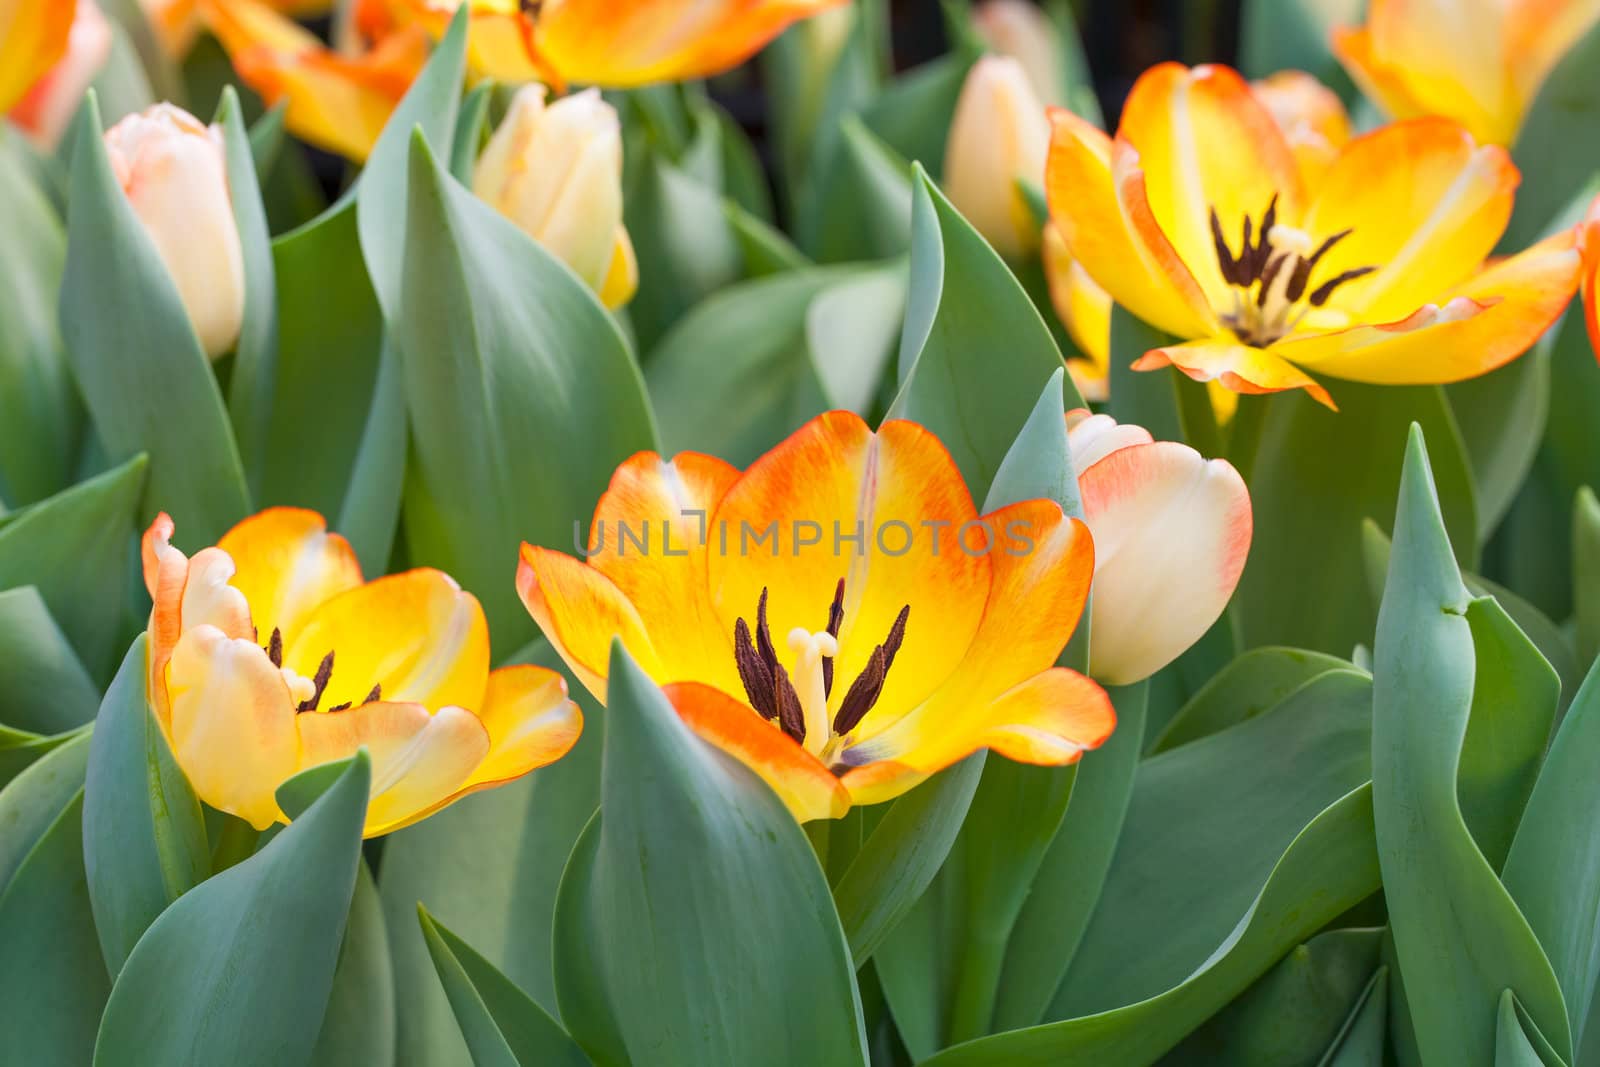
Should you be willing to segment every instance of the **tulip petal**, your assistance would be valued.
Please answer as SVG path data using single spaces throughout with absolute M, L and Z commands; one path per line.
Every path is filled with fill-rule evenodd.
M 71 0 L 0 0 L 0 115 L 7 111 L 42 77 L 59 61 L 66 49 L 77 5 Z
M 818 759 L 745 704 L 712 687 L 698 683 L 669 684 L 664 691 L 680 716 L 701 738 L 750 768 L 777 793 L 798 821 L 840 817 L 849 809 L 850 797 L 838 779 Z
M 768 616 L 781 658 L 787 659 L 786 635 L 797 626 L 813 632 L 825 629 L 838 581 L 844 580 L 844 603 L 831 704 L 836 710 L 851 683 L 865 669 L 875 647 L 885 640 L 903 606 L 911 606 L 903 642 L 879 698 L 879 707 L 911 707 L 926 697 L 957 666 L 976 632 L 989 593 L 991 565 L 976 511 L 958 468 L 938 439 L 920 425 L 900 420 L 887 421 L 876 434 L 854 413 L 835 411 L 816 417 L 756 462 L 727 490 L 710 529 L 709 585 L 727 635 L 742 616 L 752 627 L 763 590 L 769 591 Z
M 1452 0 L 1373 0 L 1368 13 L 1371 50 L 1404 85 L 1421 112 L 1456 117 L 1484 140 L 1508 145 L 1515 136 L 1521 113 L 1509 76 L 1508 27 L 1498 4 L 1485 8 Z
M 415 703 L 435 709 L 450 705 L 472 708 L 481 705 L 489 664 L 489 635 L 479 601 L 440 571 L 422 568 L 384 577 L 341 594 L 321 604 L 295 634 L 285 634 L 284 667 L 311 679 L 329 651 L 335 654 L 331 677 L 318 707 L 365 703 L 374 685 L 381 685 L 381 699 L 394 703 Z
M 1322 405 L 1337 410 L 1325 388 L 1278 354 L 1286 345 L 1280 344 L 1264 349 L 1221 338 L 1215 338 L 1151 350 L 1133 364 L 1134 369 L 1147 372 L 1173 365 L 1194 380 L 1206 382 L 1214 381 L 1237 393 L 1256 395 L 1302 388 Z
M 1249 494 L 1239 473 L 1223 460 L 1207 460 L 1189 446 L 1172 442 L 1155 442 L 1119 449 L 1085 469 L 1079 483 L 1087 522 L 1094 537 L 1096 556 L 1090 641 L 1091 674 L 1107 684 L 1128 685 L 1150 676 L 1189 648 L 1220 616 L 1236 587 L 1248 553 L 1253 528 Z
M 603 304 L 608 308 L 614 310 L 628 303 L 637 291 L 638 279 L 638 265 L 633 245 L 625 227 L 619 224 L 617 229 L 611 258 L 598 294 Z
M 443 802 L 457 794 L 490 749 L 486 729 L 472 713 L 456 706 L 446 706 L 433 713 L 417 703 L 372 702 L 336 712 L 304 712 L 293 717 L 302 749 L 301 770 L 348 758 L 365 746 L 372 762 L 371 798 L 368 805 L 365 836 L 371 837 L 398 829 L 443 806 Z
M 1348 329 L 1274 344 L 1273 351 L 1320 374 L 1378 384 L 1422 384 L 1454 382 L 1487 373 L 1524 353 L 1563 312 L 1577 288 L 1583 267 L 1573 231 L 1565 231 L 1505 260 L 1397 322 Z
M 1592 350 L 1600 361 L 1600 196 L 1591 205 L 1588 217 L 1581 231 L 1581 249 L 1585 258 L 1581 283 L 1581 292 Z
M 1154 439 L 1147 429 L 1133 424 L 1119 424 L 1112 416 L 1105 414 L 1093 414 L 1086 409 L 1075 409 L 1066 413 L 1070 451 L 1075 471 L 1085 471 L 1105 456 L 1113 452 L 1133 445 L 1149 443 Z
M 362 584 L 361 566 L 348 542 L 340 535 L 327 533 L 324 517 L 314 511 L 285 507 L 270 508 L 240 522 L 221 538 L 217 547 L 232 557 L 236 568 L 230 584 L 243 593 L 259 637 L 264 642 L 276 628 L 286 636 L 294 634 L 316 607 L 335 596 Z
M 568 753 L 581 734 L 584 719 L 576 704 L 568 698 L 567 682 L 555 671 L 533 665 L 518 665 L 491 671 L 479 718 L 488 734 L 488 753 L 466 783 L 470 790 L 509 781 L 555 761 Z
M 1351 269 L 1374 267 L 1374 272 L 1338 287 L 1328 304 L 1369 321 L 1399 318 L 1475 274 L 1494 247 L 1508 222 L 1519 173 L 1502 147 L 1478 145 L 1463 128 L 1445 119 L 1427 118 L 1391 124 L 1351 141 L 1330 167 L 1306 221 L 1307 230 L 1323 238 L 1351 230 L 1323 257 L 1311 285 Z
M 111 52 L 113 39 L 110 23 L 93 0 L 78 0 L 66 50 L 55 65 L 36 81 L 10 111 L 9 119 L 24 130 L 40 149 L 47 152 L 54 151 L 89 87 L 105 65 Z M 0 55 L 0 64 L 10 60 Z
M 1237 73 L 1223 66 L 1203 65 L 1190 69 L 1176 63 L 1162 63 L 1145 72 L 1134 85 L 1124 108 L 1117 136 L 1136 148 L 1144 174 L 1149 205 L 1157 222 L 1215 307 L 1231 299 L 1229 287 L 1221 272 L 1210 221 L 1214 209 L 1227 236 L 1241 235 L 1245 217 L 1259 218 L 1276 196 L 1279 218 L 1296 219 L 1304 208 L 1304 193 L 1295 159 L 1277 123 Z
M 637 611 L 658 656 L 662 681 L 702 681 L 730 692 L 741 691 L 734 663 L 732 629 L 723 625 L 712 602 L 708 577 L 709 519 L 740 472 L 714 456 L 683 452 L 668 462 L 651 451 L 632 456 L 617 469 L 596 508 L 588 546 L 590 566 L 611 580 Z
M 1092 278 L 1080 263 L 1073 259 L 1065 241 L 1055 224 L 1046 224 L 1043 234 L 1042 256 L 1053 308 L 1073 342 L 1086 359 L 1068 361 L 1069 369 L 1075 368 L 1072 378 L 1086 400 L 1104 401 L 1108 394 L 1110 324 L 1112 304 L 1111 298 Z
M 1418 117 L 1428 113 L 1426 107 L 1414 97 L 1402 73 L 1389 64 L 1380 60 L 1375 53 L 1371 34 L 1367 28 L 1336 27 L 1330 38 L 1331 48 L 1364 96 L 1373 101 L 1392 119 L 1403 120 Z
M 1351 122 L 1340 97 L 1315 77 L 1304 72 L 1289 70 L 1278 72 L 1251 84 L 1252 92 L 1268 111 L 1283 133 L 1307 190 L 1319 184 L 1329 165 L 1351 136 Z
M 237 815 L 261 830 L 281 818 L 274 794 L 277 786 L 295 772 L 300 762 L 300 746 L 289 691 L 281 674 L 270 662 L 265 652 L 251 640 L 232 638 L 212 626 L 188 628 L 174 648 L 167 671 L 167 688 L 171 702 L 168 736 L 174 756 L 198 795 L 213 807 Z
M 660 677 L 661 663 L 639 612 L 614 582 L 594 568 L 561 553 L 524 543 L 521 547 L 516 583 L 519 595 L 534 621 L 584 686 L 601 702 L 605 702 L 607 673 L 612 639 L 620 638 L 630 654 L 652 678 Z
M 1506 17 L 1506 28 L 1509 33 L 1507 48 L 1515 98 L 1524 106 L 1532 102 L 1548 74 L 1600 19 L 1600 0 L 1510 0 Z
M 1052 223 L 1058 228 L 1073 257 L 1111 298 L 1142 320 L 1169 333 L 1185 337 L 1204 336 L 1216 331 L 1216 320 L 1204 292 L 1154 220 L 1149 207 L 1137 152 L 1125 145 L 1114 146 L 1102 131 L 1062 109 L 1051 109 L 1052 139 L 1045 179 Z

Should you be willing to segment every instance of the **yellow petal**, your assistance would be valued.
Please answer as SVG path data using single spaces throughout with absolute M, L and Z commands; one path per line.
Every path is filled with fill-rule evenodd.
M 653 680 L 663 681 L 662 665 L 637 609 L 615 583 L 593 567 L 558 552 L 524 543 L 521 548 L 516 582 L 519 595 L 534 621 L 580 681 L 603 705 L 606 697 L 606 683 L 612 639 L 620 638 L 632 657 Z
M 491 671 L 482 708 L 477 713 L 488 735 L 489 751 L 466 783 L 469 790 L 507 782 L 558 760 L 570 750 L 581 734 L 584 719 L 576 704 L 568 698 L 567 684 L 559 673 L 539 666 L 519 665 Z
M 1149 351 L 1133 364 L 1136 370 L 1151 371 L 1173 365 L 1194 380 L 1205 382 L 1217 382 L 1233 392 L 1255 395 L 1302 388 L 1320 403 L 1336 411 L 1336 407 L 1325 388 L 1278 353 L 1288 348 L 1286 344 L 1274 345 L 1266 349 L 1250 346 L 1229 338 L 1218 337 Z
M 1506 15 L 1506 26 L 1509 33 L 1508 50 L 1513 92 L 1518 102 L 1523 108 L 1532 103 L 1548 74 L 1600 19 L 1600 0 L 1511 0 Z
M 1312 75 L 1298 71 L 1280 71 L 1251 85 L 1252 92 L 1268 111 L 1283 132 L 1307 190 L 1314 189 L 1351 135 L 1351 124 L 1343 103 L 1335 93 Z
M 1426 106 L 1415 98 L 1400 71 L 1375 55 L 1371 33 L 1365 28 L 1338 27 L 1333 30 L 1330 41 L 1332 50 L 1365 96 L 1376 103 L 1392 119 L 1403 120 L 1428 114 Z
M 628 303 L 636 292 L 638 280 L 638 268 L 634 249 L 625 227 L 618 224 L 612 256 L 599 292 L 600 299 L 607 308 L 615 310 Z
M 1018 187 L 1018 181 L 1039 182 L 1043 177 L 1050 139 L 1050 124 L 1020 62 L 1003 56 L 983 56 L 970 68 L 958 98 L 947 142 L 942 181 L 951 202 L 999 254 L 1015 261 L 1033 252 L 1039 244 L 1039 229 Z
M 326 654 L 335 653 L 331 677 L 319 706 L 324 709 L 346 703 L 363 704 L 374 685 L 381 685 L 381 699 L 394 703 L 415 703 L 434 710 L 450 705 L 471 708 L 481 705 L 489 667 L 489 635 L 480 603 L 442 572 L 424 568 L 385 577 L 342 593 L 319 606 L 296 633 L 285 635 L 284 666 L 306 678 L 313 677 Z
M 282 818 L 274 796 L 277 785 L 294 774 L 300 762 L 300 745 L 295 725 L 296 717 L 284 678 L 252 640 L 231 638 L 210 625 L 187 629 L 172 652 L 166 683 L 172 704 L 168 737 L 176 760 L 200 798 L 213 807 L 240 816 L 259 830 Z
M 1408 94 L 1424 113 L 1448 116 L 1464 124 L 1485 142 L 1508 144 L 1514 138 L 1521 113 L 1509 75 L 1507 24 L 1494 8 L 1448 0 L 1372 0 L 1367 21 L 1373 55 L 1405 83 Z
M 75 13 L 75 0 L 0 0 L 0 113 L 8 111 L 65 53 Z
M 322 516 L 311 510 L 282 507 L 267 509 L 239 523 L 223 536 L 217 545 L 233 559 L 236 570 L 229 583 L 244 594 L 261 641 L 265 642 L 275 628 L 287 637 L 296 633 L 316 607 L 337 595 L 362 584 L 361 568 L 352 548 L 342 536 L 328 533 Z
M 1043 234 L 1042 256 L 1053 307 L 1075 345 L 1087 358 L 1074 378 L 1083 393 L 1085 381 L 1099 384 L 1091 387 L 1102 394 L 1097 396 L 1084 395 L 1087 400 L 1104 400 L 1109 368 L 1109 338 L 1112 301 L 1110 297 L 1072 256 L 1064 238 L 1053 223 L 1046 223 Z

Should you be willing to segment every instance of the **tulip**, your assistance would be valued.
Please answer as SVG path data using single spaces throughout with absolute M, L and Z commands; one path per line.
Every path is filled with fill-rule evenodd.
M 909 421 L 889 420 L 876 433 L 852 412 L 830 412 L 813 419 L 743 472 L 711 456 L 682 452 L 669 462 L 653 453 L 639 453 L 619 467 L 595 512 L 587 562 L 524 543 L 516 582 L 523 602 L 548 639 L 586 687 L 604 701 L 610 644 L 617 637 L 701 737 L 747 764 L 782 797 L 799 820 L 839 817 L 852 805 L 886 801 L 981 748 L 1032 764 L 1068 765 L 1109 737 L 1115 717 L 1104 690 L 1074 671 L 1054 666 L 1082 611 L 1095 561 L 1087 529 L 1050 500 L 1023 500 L 980 517 L 951 456 L 930 432 Z
M 65 54 L 75 18 L 75 0 L 0 0 L 0 112 L 8 112 Z
M 1129 96 L 1115 140 L 1067 112 L 1056 109 L 1046 183 L 1051 214 L 1074 258 L 1123 308 L 1182 342 L 1151 349 L 1134 366 L 1145 371 L 1173 365 L 1192 377 L 1247 394 L 1300 388 L 1331 408 L 1335 403 L 1310 372 L 1374 384 L 1428 384 L 1458 381 L 1491 371 L 1525 352 L 1562 312 L 1578 286 L 1580 262 L 1575 226 L 1503 260 L 1486 263 L 1508 221 L 1519 173 L 1502 147 L 1481 145 L 1460 125 L 1438 117 L 1387 125 L 1346 143 L 1322 175 L 1306 179 L 1284 134 L 1242 78 L 1225 67 L 1163 64 L 1143 74 Z
M 175 59 L 182 59 L 189 52 L 205 21 L 203 10 L 212 0 L 140 0 L 140 5 L 147 20 L 165 52 Z M 263 0 L 270 8 L 296 19 L 327 15 L 334 8 L 334 0 Z
M 1090 632 L 1090 674 L 1105 684 L 1127 685 L 1151 676 L 1192 646 L 1219 618 L 1239 582 L 1252 537 L 1252 510 L 1247 488 L 1237 471 L 1224 460 L 1206 460 L 1192 448 L 1176 442 L 1155 442 L 1143 427 L 1117 424 L 1110 416 L 1079 409 L 1067 414 L 1071 454 L 1079 473 L 1080 495 L 1096 552 Z
M 1250 84 L 1251 92 L 1266 109 L 1280 129 L 1294 156 L 1304 181 L 1312 185 L 1320 181 L 1351 136 L 1351 123 L 1340 97 L 1312 75 L 1297 71 L 1282 71 Z
M 1042 257 L 1053 308 L 1081 356 L 1066 359 L 1067 369 L 1080 393 L 1087 401 L 1102 402 L 1109 397 L 1109 339 L 1112 302 L 1109 296 L 1073 258 L 1056 225 L 1047 223 L 1043 230 Z
M 1584 257 L 1584 272 L 1581 286 L 1587 326 L 1592 349 L 1600 361 L 1600 196 L 1591 203 L 1583 229 L 1582 246 Z
M 509 112 L 480 157 L 473 178 L 474 191 L 571 268 L 611 308 L 625 304 L 636 288 L 637 270 L 632 248 L 622 221 L 622 142 L 618 113 L 592 89 L 545 104 L 545 87 L 529 84 L 516 93 Z
M 560 85 L 563 79 L 544 59 L 536 47 L 536 6 L 514 0 L 464 0 L 468 9 L 467 66 L 474 78 L 489 78 L 514 84 L 538 80 Z M 368 40 L 377 41 L 404 27 L 422 27 L 434 39 L 442 38 L 462 0 L 357 0 L 355 23 Z
M 1600 4 L 1592 0 L 1371 0 L 1364 27 L 1335 29 L 1332 47 L 1358 85 L 1393 117 L 1400 119 L 1432 114 L 1450 117 L 1468 128 L 1482 142 L 1504 145 L 1513 143 L 1527 111 L 1550 72 L 1600 18 Z
M 299 509 L 273 508 L 245 520 L 190 559 L 170 544 L 174 523 L 162 513 L 143 537 L 144 578 L 153 602 L 149 623 L 148 690 L 152 709 L 174 757 L 202 801 L 262 828 L 287 819 L 275 800 L 276 787 L 299 772 L 367 750 L 374 770 L 364 835 L 375 836 L 409 825 L 467 794 L 518 778 L 561 757 L 575 743 L 583 723 L 560 675 L 540 667 L 516 666 L 490 671 L 488 628 L 478 601 L 437 570 L 418 569 L 364 583 L 354 552 L 343 538 L 327 532 L 321 515 Z
M 21 128 L 38 147 L 45 151 L 53 151 L 90 85 L 109 57 L 112 44 L 111 26 L 93 0 L 78 0 L 65 50 L 55 65 L 39 78 L 10 112 L 9 118 Z
M 203 350 L 213 359 L 231 350 L 239 336 L 244 312 L 244 270 L 240 239 L 231 204 L 220 130 L 207 126 L 182 109 L 163 103 L 121 120 L 105 133 L 105 142 L 112 169 L 169 272 Z
M 1017 181 L 1037 182 L 1043 177 L 1051 130 L 1044 110 L 1020 64 L 1015 59 L 987 56 L 979 59 L 968 73 L 954 111 L 944 164 L 944 185 L 952 203 L 1000 254 L 1016 260 L 1039 248 L 1040 229 Z
M 1023 69 L 1037 97 L 1048 104 L 1065 105 L 1065 78 L 1058 30 L 1039 5 L 1031 0 L 984 0 L 974 8 L 971 18 L 973 27 L 986 46 L 996 54 L 1015 59 Z

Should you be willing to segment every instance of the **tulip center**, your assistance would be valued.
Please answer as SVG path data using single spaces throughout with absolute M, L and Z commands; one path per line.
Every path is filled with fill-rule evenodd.
M 878 700 L 888 671 L 903 642 L 910 605 L 903 606 L 884 641 L 878 644 L 830 719 L 829 704 L 834 682 L 833 664 L 839 653 L 838 633 L 843 620 L 844 581 L 840 579 L 829 609 L 826 628 L 815 632 L 797 626 L 787 635 L 786 644 L 793 655 L 789 669 L 779 661 L 767 618 L 768 591 L 764 588 L 758 603 L 754 631 L 743 617 L 737 620 L 734 633 L 735 662 L 752 708 L 827 764 L 843 746 L 846 738 Z
M 296 712 L 318 711 L 320 701 L 331 679 L 336 655 L 332 649 L 323 657 L 312 677 L 308 678 L 283 665 L 283 641 L 281 630 L 275 627 L 267 644 L 264 648 L 270 661 L 279 670 L 288 686 L 292 700 L 296 702 Z M 381 682 L 374 685 L 363 701 L 362 705 L 379 701 L 382 695 Z M 352 706 L 350 701 L 325 709 L 329 712 L 344 711 Z
M 1323 257 L 1353 231 L 1347 228 L 1330 236 L 1317 245 L 1306 232 L 1277 222 L 1277 195 L 1273 196 L 1257 227 L 1248 215 L 1244 218 L 1241 248 L 1235 256 L 1225 236 L 1215 207 L 1210 211 L 1210 223 L 1220 270 L 1233 292 L 1233 306 L 1221 319 L 1247 345 L 1266 346 L 1294 331 L 1312 308 L 1323 307 L 1338 288 L 1377 269 L 1373 265 L 1345 270 L 1311 288 L 1312 276 Z

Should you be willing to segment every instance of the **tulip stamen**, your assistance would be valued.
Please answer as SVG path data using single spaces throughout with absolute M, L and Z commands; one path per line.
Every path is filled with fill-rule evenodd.
M 752 630 L 742 617 L 735 622 L 735 655 L 736 667 L 752 707 L 767 720 L 776 720 L 780 728 L 795 741 L 803 744 L 807 732 L 802 702 L 787 672 L 778 661 L 767 617 L 768 590 L 764 588 L 758 604 L 757 623 L 752 640 Z
M 855 728 L 876 703 L 881 694 L 885 678 L 903 642 L 909 615 L 909 604 L 902 607 L 883 643 L 875 647 L 867 665 L 847 692 L 833 723 L 833 733 L 842 738 Z
M 317 710 L 321 698 L 331 678 L 334 662 L 334 653 L 331 649 L 323 658 L 318 667 L 313 678 L 314 689 L 312 695 L 297 706 L 296 711 L 301 712 Z
M 283 664 L 283 641 L 281 630 L 275 626 L 270 636 L 269 642 L 265 649 L 270 661 L 274 667 L 281 668 Z
M 842 577 L 838 581 L 829 611 L 826 633 L 837 640 L 843 617 L 844 581 Z M 832 696 L 834 656 L 825 656 L 822 661 L 822 668 L 825 696 Z

